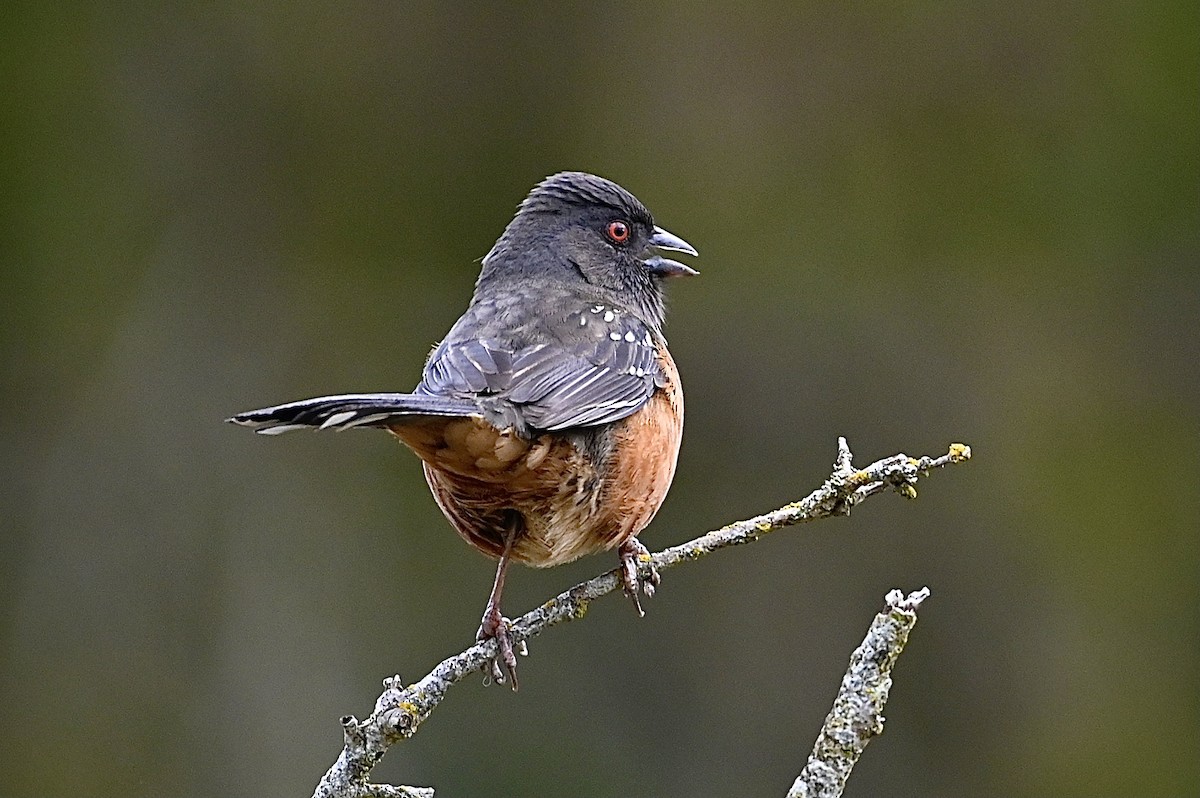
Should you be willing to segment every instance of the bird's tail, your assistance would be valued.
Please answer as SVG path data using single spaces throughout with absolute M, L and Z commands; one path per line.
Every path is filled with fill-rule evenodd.
M 304 428 L 333 429 L 341 430 L 358 427 L 384 427 L 402 420 L 435 417 L 465 417 L 481 414 L 473 400 L 420 394 L 385 393 L 326 396 L 240 413 L 228 419 L 229 422 L 253 428 L 260 434 L 273 435 Z

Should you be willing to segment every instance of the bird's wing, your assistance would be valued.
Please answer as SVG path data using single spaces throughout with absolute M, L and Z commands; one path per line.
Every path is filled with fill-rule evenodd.
M 568 342 L 541 342 L 524 345 L 509 344 L 493 339 L 474 339 L 442 342 L 431 354 L 418 393 L 459 397 L 492 397 L 510 404 L 529 428 L 547 431 L 604 424 L 625 418 L 642 407 L 666 380 L 658 361 L 654 336 L 646 325 L 633 317 L 624 315 L 601 327 L 596 317 L 597 333 Z

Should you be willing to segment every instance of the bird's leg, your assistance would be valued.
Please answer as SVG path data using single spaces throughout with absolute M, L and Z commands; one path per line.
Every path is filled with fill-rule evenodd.
M 652 597 L 661 580 L 658 571 L 649 560 L 650 552 L 636 537 L 632 537 L 619 546 L 618 553 L 621 566 L 620 573 L 623 591 L 633 602 L 640 617 L 645 617 L 638 595 L 639 589 L 648 597 Z
M 508 627 L 509 621 L 500 612 L 500 602 L 511 550 L 520 528 L 520 516 L 515 516 L 506 533 L 504 548 L 498 564 L 493 586 L 477 635 L 477 640 L 481 641 L 491 638 L 496 639 L 497 655 L 490 662 L 490 673 L 493 680 L 501 685 L 506 681 L 506 672 L 513 691 L 517 691 L 516 659 L 513 644 Z M 520 647 L 525 654 L 523 643 Z

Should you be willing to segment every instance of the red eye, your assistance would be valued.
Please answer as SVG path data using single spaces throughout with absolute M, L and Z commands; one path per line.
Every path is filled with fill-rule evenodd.
M 606 230 L 607 235 L 614 243 L 623 244 L 630 238 L 630 229 L 628 224 L 621 220 L 615 220 L 608 223 Z

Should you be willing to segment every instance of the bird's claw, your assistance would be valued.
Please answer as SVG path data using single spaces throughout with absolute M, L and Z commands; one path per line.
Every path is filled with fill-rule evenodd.
M 514 641 L 510 631 L 511 621 L 501 615 L 497 609 L 489 608 L 482 620 L 477 635 L 478 642 L 494 638 L 497 648 L 496 654 L 489 662 L 489 673 L 491 680 L 498 684 L 509 683 L 513 692 L 518 689 L 516 654 L 527 655 L 528 649 L 524 640 Z
M 618 552 L 621 566 L 620 573 L 623 591 L 633 602 L 640 617 L 644 617 L 645 613 L 639 599 L 639 590 L 647 597 L 653 597 L 655 590 L 661 581 L 660 575 L 650 559 L 650 551 L 635 536 L 622 544 Z

